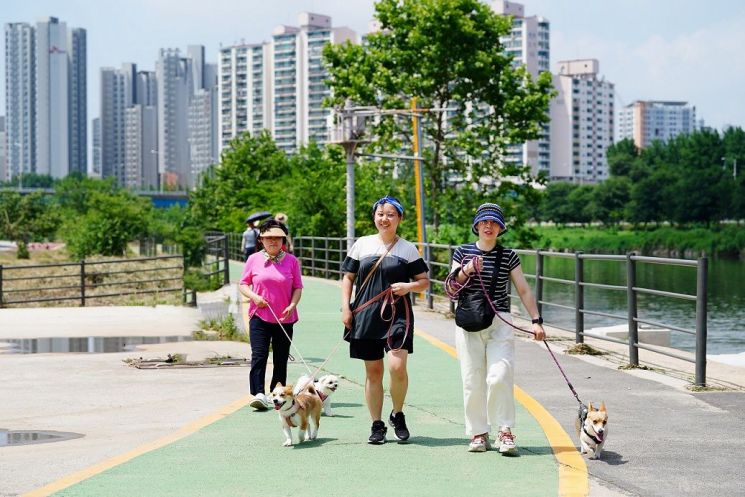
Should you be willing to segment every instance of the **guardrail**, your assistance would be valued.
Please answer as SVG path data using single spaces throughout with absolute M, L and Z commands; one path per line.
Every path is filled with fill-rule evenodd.
M 575 343 L 583 343 L 585 337 L 627 345 L 630 365 L 639 366 L 639 349 L 648 350 L 695 364 L 695 384 L 703 386 L 706 380 L 707 300 L 707 283 L 708 261 L 706 257 L 690 260 L 640 256 L 633 253 L 625 255 L 608 255 L 577 253 L 565 253 L 536 250 L 515 250 L 520 256 L 535 256 L 535 271 L 530 273 L 523 269 L 526 277 L 534 281 L 534 291 L 540 312 L 546 306 L 574 313 L 575 329 L 569 329 L 547 320 L 548 325 L 575 333 Z M 346 238 L 304 237 L 294 238 L 294 253 L 302 262 L 305 274 L 327 278 L 342 279 L 341 264 L 347 252 Z M 687 294 L 637 286 L 637 264 L 651 264 L 681 266 L 695 269 L 696 294 Z M 641 318 L 638 312 L 637 298 L 640 294 L 695 302 L 695 329 L 688 328 Z M 446 305 L 451 313 L 456 305 L 445 296 L 444 281 L 449 271 L 453 252 L 458 246 L 432 243 L 419 246 L 430 269 L 430 286 L 424 294 L 428 308 Z M 674 352 L 667 348 L 639 342 L 639 328 L 641 324 L 663 328 L 671 331 L 695 336 L 695 347 L 694 358 Z M 585 303 L 585 291 L 589 288 L 610 292 L 625 292 L 627 312 L 624 316 L 588 308 Z M 584 266 L 585 261 L 612 262 L 625 264 L 625 284 L 615 284 L 587 281 Z M 585 331 L 585 316 L 596 316 L 625 322 L 628 326 L 628 339 L 624 340 Z M 545 263 L 548 258 L 574 259 L 574 279 L 569 279 L 545 275 Z M 569 286 L 573 294 L 573 303 L 569 304 L 545 300 L 544 288 L 546 282 Z
M 77 262 L 50 264 L 0 266 L 0 308 L 12 306 L 25 306 L 29 304 L 51 305 L 75 301 L 84 307 L 92 301 L 96 303 L 112 303 L 126 297 L 145 295 L 155 296 L 178 292 L 183 293 L 183 257 L 179 255 L 163 255 L 163 256 L 91 261 L 82 260 Z

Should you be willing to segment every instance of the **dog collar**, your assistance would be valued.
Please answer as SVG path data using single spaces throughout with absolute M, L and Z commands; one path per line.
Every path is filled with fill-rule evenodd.
M 325 394 L 319 390 L 316 390 L 316 392 L 321 400 L 322 402 L 326 400 L 327 397 L 328 399 L 328 395 Z
M 583 432 L 590 438 L 598 445 L 602 444 L 602 440 L 598 440 L 597 436 L 591 434 L 587 431 L 586 427 L 583 426 Z
M 290 427 L 295 427 L 298 425 L 295 425 L 292 419 L 292 416 L 297 413 L 299 407 L 296 403 L 294 399 L 289 410 L 288 410 L 286 415 L 283 415 L 287 423 Z

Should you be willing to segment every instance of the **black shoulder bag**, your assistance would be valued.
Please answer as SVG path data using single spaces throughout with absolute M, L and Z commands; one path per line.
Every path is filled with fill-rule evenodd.
M 490 304 L 485 298 L 482 290 L 477 292 L 465 292 L 461 293 L 455 315 L 455 319 L 456 325 L 470 332 L 475 332 L 483 330 L 491 326 L 495 316 L 495 313 Z M 496 249 L 497 253 L 494 273 L 488 290 L 489 298 L 493 300 L 497 281 L 501 267 L 503 248 L 500 244 Z M 479 287 L 481 286 L 476 282 Z

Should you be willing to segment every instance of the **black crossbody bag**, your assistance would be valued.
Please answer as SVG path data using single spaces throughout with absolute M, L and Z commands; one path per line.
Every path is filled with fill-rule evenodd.
M 482 291 L 476 292 L 462 292 L 458 301 L 458 305 L 455 314 L 455 319 L 456 325 L 470 332 L 477 332 L 490 327 L 495 317 L 495 313 L 490 304 L 486 299 Z M 488 290 L 489 298 L 493 299 L 502 259 L 503 248 L 500 244 L 496 249 L 497 253 L 495 264 L 495 270 Z M 480 288 L 480 283 L 476 283 Z

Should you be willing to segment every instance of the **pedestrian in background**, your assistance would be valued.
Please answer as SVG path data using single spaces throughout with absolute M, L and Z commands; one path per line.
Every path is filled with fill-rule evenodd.
M 280 212 L 275 215 L 274 219 L 281 223 L 287 228 L 288 232 L 286 245 L 282 248 L 286 251 L 292 253 L 294 252 L 294 248 L 292 238 L 289 233 L 289 227 L 287 223 L 289 217 L 284 213 Z
M 497 442 L 502 455 L 516 455 L 518 450 L 511 430 L 515 427 L 514 375 L 515 347 L 508 291 L 508 278 L 512 281 L 526 310 L 532 318 L 532 329 L 535 340 L 545 340 L 545 334 L 535 301 L 522 271 L 519 258 L 514 251 L 499 244 L 497 238 L 507 231 L 503 213 L 498 204 L 484 203 L 478 209 L 472 223 L 472 232 L 479 237 L 477 242 L 462 245 L 454 251 L 450 275 L 448 279 L 448 293 L 458 293 L 458 307 L 456 314 L 455 342 L 462 376 L 466 434 L 470 437 L 469 452 L 483 452 L 491 448 L 489 437 L 492 429 L 498 429 Z M 495 315 L 484 294 L 485 289 L 498 315 Z M 493 321 L 489 321 L 488 316 L 493 316 Z
M 251 221 L 248 217 L 246 220 L 246 229 L 243 233 L 242 238 L 242 242 L 244 257 L 247 260 L 249 256 L 255 252 L 258 241 L 258 236 L 259 232 L 256 226 L 258 225 L 258 221 Z
M 371 444 L 382 444 L 386 442 L 387 428 L 381 418 L 384 398 L 383 377 L 385 368 L 383 359 L 387 356 L 392 404 L 389 420 L 398 441 L 406 441 L 410 436 L 403 411 L 403 407 L 408 388 L 407 358 L 413 351 L 414 318 L 409 292 L 422 292 L 429 286 L 428 269 L 415 245 L 397 236 L 397 229 L 403 218 L 404 210 L 398 199 L 386 196 L 374 203 L 372 215 L 378 234 L 360 237 L 350 249 L 342 265 L 342 321 L 345 327 L 345 338 L 350 344 L 350 357 L 363 360 L 365 365 L 365 398 L 372 421 L 371 435 L 367 441 Z M 383 299 L 373 300 L 388 288 L 393 293 Z M 352 286 L 356 285 L 356 295 L 352 303 Z
M 298 321 L 297 305 L 301 298 L 303 288 L 300 263 L 293 255 L 281 249 L 286 242 L 287 232 L 286 226 L 271 218 L 259 226 L 259 238 L 262 249 L 249 257 L 245 264 L 239 287 L 241 294 L 250 299 L 249 312 L 249 335 L 252 355 L 249 375 L 250 383 L 250 392 L 254 397 L 249 406 L 259 410 L 269 409 L 269 403 L 266 397 L 265 380 L 270 345 L 272 349 L 273 370 L 269 386 L 269 392 L 279 383 L 287 385 L 287 365 L 293 333 L 293 324 Z

